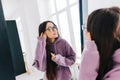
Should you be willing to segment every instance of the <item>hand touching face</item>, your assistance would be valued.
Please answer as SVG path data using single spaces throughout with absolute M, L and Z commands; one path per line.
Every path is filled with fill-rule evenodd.
M 43 33 L 41 33 L 40 37 L 42 37 L 46 38 L 47 36 L 45 32 Z

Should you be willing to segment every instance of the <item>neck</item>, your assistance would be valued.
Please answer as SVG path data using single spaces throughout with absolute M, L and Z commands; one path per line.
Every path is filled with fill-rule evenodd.
M 50 43 L 54 43 L 55 39 L 54 37 L 53 39 L 49 39 Z

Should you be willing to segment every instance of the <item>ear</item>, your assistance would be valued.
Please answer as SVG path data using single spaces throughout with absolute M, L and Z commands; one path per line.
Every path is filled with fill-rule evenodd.
M 115 34 L 114 32 L 114 38 L 118 40 L 119 42 L 120 40 L 120 32 L 116 32 Z

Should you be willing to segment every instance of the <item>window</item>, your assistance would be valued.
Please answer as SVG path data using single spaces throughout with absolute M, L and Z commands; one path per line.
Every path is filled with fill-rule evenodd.
M 51 12 L 52 14 L 55 13 L 55 5 L 53 4 L 55 4 L 54 1 L 55 0 L 51 0 L 50 2 Z
M 70 11 L 73 25 L 73 30 L 75 38 L 74 36 L 75 40 L 76 47 L 77 57 L 78 57 L 82 56 L 81 55 L 80 56 L 81 52 L 80 46 L 81 48 L 80 41 L 80 37 L 81 39 L 80 34 L 80 29 L 79 25 L 80 27 L 80 22 L 79 18 L 81 18 L 79 16 L 78 5 L 74 5 L 74 6 L 70 8 Z
M 19 16 L 16 20 L 18 32 L 20 40 L 22 51 L 22 52 L 26 52 L 26 49 L 24 39 L 23 31 L 21 22 L 21 18 Z
M 60 24 L 61 34 L 63 38 L 67 40 L 70 45 L 71 45 L 70 32 L 69 33 L 68 21 L 66 12 L 65 11 L 60 14 L 59 15 L 59 19 L 58 17 Z
M 62 36 L 62 38 L 66 39 L 68 42 L 76 52 L 77 58 L 79 58 L 80 60 L 81 54 L 81 46 L 80 31 L 80 22 L 79 17 L 80 19 L 79 14 L 79 0 L 49 0 L 50 6 L 49 4 L 50 9 L 50 13 L 49 11 L 50 15 L 49 18 L 57 25 L 61 36 Z
M 69 4 L 73 4 L 79 1 L 77 0 L 69 0 Z
M 57 11 L 59 11 L 64 8 L 66 8 L 67 5 L 66 0 L 55 0 L 56 2 L 57 7 L 56 5 L 57 9 Z

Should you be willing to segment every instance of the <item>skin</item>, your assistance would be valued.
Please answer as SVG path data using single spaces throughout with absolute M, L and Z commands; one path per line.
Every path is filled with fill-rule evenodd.
M 87 29 L 85 29 L 85 36 L 87 40 L 91 40 L 91 37 L 90 32 L 87 31 Z
M 119 16 L 118 28 L 117 26 L 116 33 L 114 35 L 117 40 L 120 41 L 120 35 L 119 37 L 120 33 L 120 30 L 119 32 L 120 28 L 120 18 Z

